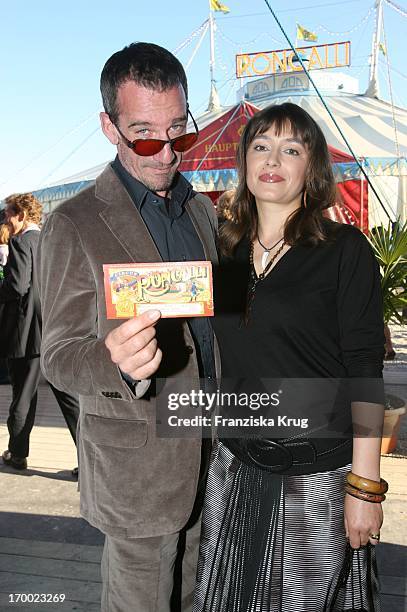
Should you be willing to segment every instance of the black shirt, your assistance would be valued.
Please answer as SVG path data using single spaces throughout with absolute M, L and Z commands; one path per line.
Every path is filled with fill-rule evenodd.
M 349 225 L 342 225 L 331 243 L 321 243 L 318 247 L 294 246 L 280 259 L 265 279 L 257 284 L 248 327 L 239 324 L 245 303 L 249 265 L 249 241 L 243 240 L 238 247 L 234 259 L 223 264 L 217 286 L 217 316 L 214 321 L 215 330 L 221 346 L 223 375 L 263 377 L 381 377 L 384 340 L 381 290 L 378 266 L 369 243 L 359 230 Z
M 290 249 L 263 280 L 257 283 L 248 327 L 241 323 L 245 306 L 249 274 L 249 240 L 243 240 L 238 246 L 234 258 L 222 262 L 216 284 L 215 301 L 217 305 L 214 327 L 221 353 L 222 377 L 226 381 L 228 392 L 234 387 L 249 392 L 275 391 L 274 379 L 298 379 L 303 395 L 299 391 L 293 399 L 302 406 L 307 398 L 312 406 L 312 393 L 318 392 L 319 380 L 324 386 L 328 379 L 346 382 L 346 395 L 334 396 L 331 405 L 334 411 L 340 410 L 341 427 L 345 433 L 351 423 L 350 401 L 383 403 L 382 371 L 384 339 L 381 288 L 378 266 L 369 243 L 359 230 L 348 225 L 338 227 L 335 239 L 315 247 L 297 245 Z M 321 469 L 331 469 L 345 463 L 351 456 L 348 448 L 347 456 L 337 457 L 337 466 L 331 462 Z M 286 388 L 293 387 L 293 381 L 286 380 Z M 336 428 L 339 438 L 343 432 Z
M 111 165 L 128 192 L 146 225 L 163 261 L 199 261 L 205 260 L 204 250 L 190 217 L 185 208 L 185 204 L 193 197 L 194 193 L 190 184 L 180 173 L 176 174 L 170 198 L 164 198 L 151 191 L 144 185 L 129 174 L 116 156 Z M 188 318 L 188 324 L 194 341 L 200 375 L 204 378 L 215 378 L 215 370 L 213 346 L 213 331 L 207 318 L 203 317 Z

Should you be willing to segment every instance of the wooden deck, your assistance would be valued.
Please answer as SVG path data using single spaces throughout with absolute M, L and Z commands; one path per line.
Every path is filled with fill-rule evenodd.
M 103 536 L 79 517 L 79 497 L 76 484 L 69 473 L 77 464 L 75 448 L 51 390 L 47 385 L 40 385 L 37 420 L 32 435 L 28 470 L 20 474 L 0 463 L 0 611 L 5 612 L 15 610 L 61 612 L 95 612 L 100 610 L 100 562 Z M 378 552 L 383 598 L 382 612 L 404 612 L 407 608 L 406 592 L 407 498 L 406 482 L 407 459 L 402 457 L 382 457 L 382 475 L 390 482 L 390 491 L 385 506 L 386 516 L 382 531 L 382 540 Z M 65 593 L 65 603 L 32 604 L 11 604 L 8 597 L 13 593 Z M 5 425 L 12 388 L 2 384 L 0 393 L 0 450 L 7 448 L 8 433 Z

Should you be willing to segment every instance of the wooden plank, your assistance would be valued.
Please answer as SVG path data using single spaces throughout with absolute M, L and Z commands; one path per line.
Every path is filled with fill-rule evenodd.
M 90 563 L 83 561 L 38 557 L 12 554 L 0 554 L 0 572 L 18 574 L 42 577 L 47 577 L 94 582 L 100 582 L 100 565 L 95 563 Z
M 12 612 L 17 609 L 20 612 L 32 612 L 36 611 L 41 612 L 100 612 L 100 603 L 83 602 L 73 601 L 65 601 L 63 603 L 51 604 L 42 604 L 47 607 L 41 610 L 38 606 L 40 604 L 35 604 L 23 605 L 14 603 L 9 605 L 5 604 L 0 609 L 4 612 Z M 2 601 L 1 594 L 0 595 L 0 602 Z
M 380 577 L 389 576 L 400 577 L 405 578 L 406 570 L 406 549 L 404 545 L 400 544 L 388 543 L 384 541 L 380 543 L 377 549 L 377 559 L 379 575 Z
M 407 594 L 405 577 L 397 576 L 380 576 L 380 592 L 384 595 L 395 595 L 405 597 L 407 597 Z
M 82 602 L 99 603 L 101 594 L 101 584 L 95 581 L 77 580 L 71 580 L 67 578 L 55 578 L 51 576 L 40 576 L 28 574 L 5 572 L 1 572 L 0 575 L 0 603 L 8 604 L 8 593 L 65 593 L 67 601 Z M 53 610 L 60 610 L 57 607 Z M 0 610 L 5 610 L 1 606 Z
M 407 609 L 407 601 L 405 598 L 398 596 L 386 595 L 382 595 L 381 600 L 381 606 L 382 612 L 405 612 Z
M 76 544 L 88 546 L 103 546 L 104 541 L 104 537 L 102 533 L 90 525 L 83 519 L 78 517 L 78 508 L 75 506 L 70 506 L 66 504 L 61 504 L 59 508 L 59 514 L 51 514 L 53 509 L 49 509 L 49 514 L 35 514 L 23 512 L 20 515 L 14 512 L 3 512 L 0 527 L 0 533 L 2 537 L 36 542 L 37 541 L 67 544 Z M 64 512 L 65 516 L 60 516 L 61 512 Z
M 396 494 L 405 496 L 407 502 L 407 493 L 405 484 L 407 476 L 407 458 L 382 457 L 381 462 L 381 476 L 389 482 L 389 496 Z
M 13 555 L 19 555 L 29 557 L 34 557 L 85 562 L 90 563 L 100 564 L 102 552 L 102 546 L 90 546 L 86 545 L 26 540 L 14 538 L 0 538 L 0 553 L 4 555 L 8 554 Z

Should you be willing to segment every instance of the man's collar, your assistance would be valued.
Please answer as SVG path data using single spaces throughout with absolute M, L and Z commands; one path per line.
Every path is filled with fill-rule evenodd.
M 139 211 L 145 201 L 158 201 L 165 199 L 150 190 L 141 182 L 132 176 L 124 167 L 117 156 L 116 156 L 111 166 L 130 194 Z M 177 172 L 174 178 L 174 182 L 171 191 L 170 206 L 174 207 L 175 217 L 181 214 L 184 204 L 189 198 L 192 191 L 192 187 L 182 174 Z

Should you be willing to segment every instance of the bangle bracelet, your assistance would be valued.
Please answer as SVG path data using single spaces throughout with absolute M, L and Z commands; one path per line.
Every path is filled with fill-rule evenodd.
M 362 491 L 369 493 L 379 494 L 383 494 L 387 492 L 388 488 L 388 484 L 385 480 L 381 478 L 379 482 L 362 477 L 357 475 L 350 471 L 347 475 L 347 482 L 352 486 Z
M 357 496 L 361 499 L 368 501 L 377 502 L 384 501 L 387 497 L 383 494 L 375 494 L 366 492 L 358 489 L 346 483 L 345 487 L 345 491 Z
M 373 503 L 380 503 L 386 500 L 385 495 L 373 494 L 369 494 L 358 490 L 352 487 L 345 487 L 345 492 L 350 495 L 356 498 L 366 502 Z
M 374 494 L 365 492 L 355 488 L 347 484 L 345 487 L 345 492 L 350 495 L 364 501 L 372 503 L 380 503 L 386 500 L 386 496 L 383 494 Z

